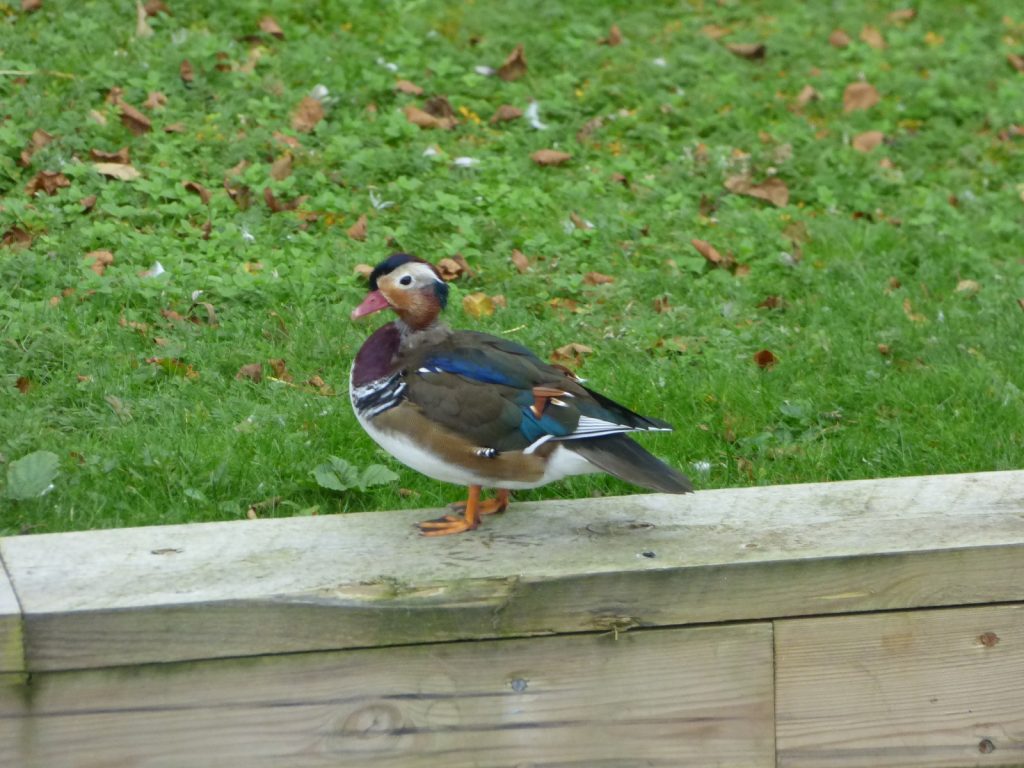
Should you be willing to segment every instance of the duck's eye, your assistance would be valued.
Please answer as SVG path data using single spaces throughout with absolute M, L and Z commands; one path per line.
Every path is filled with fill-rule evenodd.
M 406 286 L 410 285 L 413 281 L 411 275 L 406 275 L 399 279 L 399 284 Z

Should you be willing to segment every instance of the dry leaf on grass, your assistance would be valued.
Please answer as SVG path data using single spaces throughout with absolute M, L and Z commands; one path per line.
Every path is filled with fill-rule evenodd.
M 572 157 L 571 153 L 550 149 L 541 149 L 531 154 L 531 158 L 537 165 L 544 166 L 554 166 L 561 165 L 569 161 Z
M 312 132 L 318 123 L 324 118 L 325 114 L 323 104 L 317 99 L 310 96 L 305 96 L 298 104 L 292 114 L 291 124 L 293 129 L 299 132 L 306 133 Z
M 551 362 L 558 364 L 564 365 L 570 368 L 577 368 L 583 365 L 585 357 L 593 352 L 593 349 L 583 344 L 572 342 L 556 349 L 552 352 L 549 358 Z
M 654 298 L 652 305 L 655 312 L 659 314 L 665 314 L 671 311 L 671 301 L 669 295 L 662 295 Z
M 917 13 L 916 9 L 910 8 L 903 9 L 898 9 L 889 13 L 887 16 L 887 20 L 891 23 L 899 24 L 911 21 L 915 18 Z
M 494 114 L 490 119 L 490 124 L 509 121 L 521 118 L 523 115 L 523 111 L 509 104 L 503 104 L 497 108 Z
M 436 265 L 438 271 L 443 279 L 448 282 L 454 281 L 464 274 L 464 259 L 462 263 L 453 258 L 447 257 L 438 261 Z
M 366 214 L 362 214 L 352 226 L 347 229 L 347 236 L 351 239 L 359 241 L 365 241 L 367 236 L 368 222 Z
M 166 95 L 158 91 L 153 91 L 148 93 L 147 97 L 142 106 L 147 109 L 152 110 L 158 109 L 163 107 L 167 104 L 167 99 Z
M 39 10 L 42 6 L 42 0 L 21 0 L 21 9 L 23 13 L 31 13 Z
M 277 181 L 281 181 L 288 178 L 292 172 L 293 158 L 290 152 L 285 152 L 271 164 L 270 173 L 271 177 Z
M 1024 56 L 1013 53 L 1007 53 L 1007 59 L 1010 65 L 1018 72 L 1024 73 Z
M 861 30 L 859 36 L 861 41 L 873 48 L 877 50 L 881 50 L 886 49 L 887 45 L 883 36 L 879 29 L 870 25 L 865 25 Z
M 619 28 L 617 25 L 613 24 L 610 28 L 608 35 L 597 42 L 601 45 L 616 46 L 621 44 L 623 39 Z
M 884 143 L 885 135 L 882 131 L 868 131 L 857 135 L 852 139 L 851 144 L 852 148 L 857 151 L 863 153 L 868 153 Z
M 0 247 L 25 247 L 31 244 L 32 240 L 32 236 L 28 231 L 17 226 L 12 226 L 0 239 Z
M 53 140 L 54 136 L 41 129 L 36 129 L 31 135 L 29 142 L 25 150 L 21 151 L 20 162 L 22 166 L 27 167 L 30 163 L 33 155 L 38 151 L 49 144 Z
M 250 363 L 240 367 L 235 376 L 235 380 L 248 380 L 258 384 L 262 381 L 263 376 L 262 363 Z
M 63 173 L 47 171 L 40 171 L 29 182 L 26 186 L 26 193 L 30 196 L 35 196 L 40 190 L 49 196 L 56 195 L 58 189 L 65 188 L 70 186 L 70 182 Z
M 605 274 L 594 271 L 585 274 L 583 280 L 584 284 L 594 286 L 609 284 L 615 283 L 615 278 Z
M 963 279 L 958 281 L 955 291 L 957 293 L 964 293 L 968 295 L 974 295 L 981 289 L 981 285 L 976 281 L 969 279 Z
M 263 193 L 265 203 L 271 211 L 273 213 L 292 211 L 296 210 L 308 197 L 308 195 L 303 195 L 290 201 L 279 200 L 273 193 L 270 187 L 265 187 Z
M 785 182 L 776 177 L 771 177 L 756 185 L 749 176 L 742 174 L 729 177 L 724 181 L 724 186 L 731 192 L 764 200 L 778 207 L 783 207 L 788 204 L 789 196 L 789 191 Z
M 731 43 L 726 45 L 727 50 L 737 56 L 743 58 L 750 60 L 760 60 L 765 58 L 766 52 L 766 45 L 762 43 Z
M 147 19 L 148 15 L 145 8 L 142 3 L 136 0 L 136 26 L 135 35 L 139 38 L 146 38 L 151 37 L 154 33 L 152 27 L 148 24 Z
M 850 37 L 844 30 L 837 28 L 832 31 L 829 36 L 828 41 L 833 47 L 840 48 L 845 48 L 849 46 L 852 41 Z
M 573 299 L 561 297 L 556 297 L 549 300 L 548 303 L 553 309 L 567 311 L 576 314 L 582 311 L 581 310 L 577 302 Z
M 462 301 L 463 310 L 470 316 L 476 318 L 493 315 L 495 311 L 495 306 L 493 300 L 483 292 L 475 292 L 464 297 Z
M 803 107 L 812 101 L 820 99 L 820 95 L 818 91 L 809 84 L 803 87 L 796 97 L 796 103 L 798 107 Z
M 259 23 L 259 29 L 264 33 L 279 39 L 284 39 L 284 34 L 283 30 L 275 19 L 271 16 L 264 16 Z
M 912 322 L 916 324 L 924 324 L 928 319 L 923 315 L 914 311 L 909 297 L 903 300 L 902 307 L 907 318 Z
M 764 349 L 754 354 L 753 359 L 758 366 L 763 369 L 768 369 L 775 365 L 778 361 L 778 359 L 770 350 Z
M 444 119 L 451 119 L 457 123 L 456 116 L 456 112 L 446 97 L 442 95 L 437 95 L 427 100 L 424 104 L 424 111 L 437 118 Z
M 519 249 L 514 249 L 510 257 L 513 264 L 520 274 L 524 274 L 528 272 L 530 268 L 530 264 L 528 258 Z
M 709 242 L 699 239 L 693 238 L 691 243 L 701 256 L 703 256 L 709 264 L 716 268 L 731 269 L 735 266 L 735 260 L 731 254 L 724 256 Z
M 87 213 L 91 211 L 94 207 L 97 201 L 97 195 L 90 195 L 81 199 L 79 203 L 82 207 L 82 212 Z
M 96 250 L 85 254 L 83 258 L 89 265 L 90 269 L 100 276 L 103 276 L 107 267 L 114 262 L 114 256 L 112 252 L 108 250 Z
M 353 274 L 365 280 L 368 280 L 373 271 L 374 267 L 368 264 L 360 263 L 353 268 Z
M 844 90 L 843 99 L 844 110 L 846 113 L 858 110 L 866 110 L 877 104 L 880 100 L 880 96 L 876 88 L 867 82 L 856 82 L 848 85 Z
M 410 95 L 419 96 L 423 94 L 423 88 L 405 79 L 401 79 L 396 82 L 394 88 L 398 91 Z
M 718 40 L 731 34 L 732 33 L 732 29 L 715 24 L 709 24 L 702 27 L 700 31 L 705 36 L 713 40 Z
M 132 165 L 128 165 L 118 162 L 95 162 L 92 167 L 101 175 L 123 181 L 132 181 L 141 177 L 141 173 Z
M 121 100 L 119 96 L 115 96 L 122 124 L 134 135 L 138 136 L 146 133 L 152 130 L 152 124 L 149 118 L 143 113 L 131 105 Z
M 451 117 L 437 117 L 422 109 L 413 105 L 406 105 L 403 109 L 404 114 L 409 122 L 423 129 L 433 129 L 452 130 L 456 125 L 458 121 Z
M 497 71 L 498 76 L 503 80 L 508 81 L 514 81 L 519 79 L 525 75 L 527 71 L 527 64 L 525 59 L 524 46 L 520 42 L 508 56 Z
M 287 371 L 285 359 L 269 359 L 268 363 L 273 372 L 273 377 L 281 381 L 289 382 L 293 382 L 293 376 Z
M 193 82 L 194 78 L 194 70 L 192 65 L 188 59 L 183 59 L 180 64 L 179 69 L 179 74 L 181 81 L 187 85 Z
M 126 146 L 114 152 L 108 152 L 96 149 L 90 149 L 89 154 L 91 159 L 96 162 L 130 164 L 130 149 Z
M 198 195 L 200 197 L 202 204 L 209 205 L 211 198 L 211 192 L 198 182 L 190 181 L 183 182 L 183 186 L 186 190 Z

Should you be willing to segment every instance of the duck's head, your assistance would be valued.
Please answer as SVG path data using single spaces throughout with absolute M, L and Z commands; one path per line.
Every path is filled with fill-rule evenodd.
M 369 284 L 370 292 L 358 307 L 350 314 L 355 319 L 389 308 L 393 309 L 407 326 L 414 329 L 422 329 L 432 324 L 447 304 L 449 288 L 436 269 L 426 261 L 404 253 L 398 253 L 392 255 L 375 267 L 370 276 Z

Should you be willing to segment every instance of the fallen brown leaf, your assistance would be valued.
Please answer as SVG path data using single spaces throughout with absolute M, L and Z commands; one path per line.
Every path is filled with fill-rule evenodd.
M 594 271 L 585 274 L 583 280 L 584 284 L 594 286 L 609 284 L 615 283 L 615 278 L 605 274 Z
M 1013 53 L 1007 53 L 1007 59 L 1011 66 L 1018 72 L 1024 73 L 1024 56 Z
M 820 95 L 818 91 L 810 85 L 808 84 L 801 89 L 796 98 L 796 102 L 799 107 L 803 107 L 812 101 L 820 99 Z
M 902 308 L 905 314 L 908 319 L 916 324 L 920 324 L 926 322 L 927 318 L 922 314 L 914 312 L 910 298 L 908 297 L 903 300 Z
M 549 306 L 556 310 L 562 310 L 574 313 L 579 313 L 581 310 L 577 302 L 573 299 L 561 297 L 555 297 L 548 301 Z
M 281 181 L 288 178 L 292 172 L 293 158 L 291 152 L 285 152 L 271 164 L 270 173 L 271 177 L 276 180 Z
M 569 215 L 569 219 L 574 227 L 577 229 L 586 231 L 594 228 L 593 224 L 583 218 L 576 211 L 571 211 Z
M 498 76 L 503 80 L 508 81 L 514 81 L 519 79 L 525 75 L 527 71 L 527 64 L 525 59 L 524 46 L 520 42 L 508 56 L 497 71 Z
M 709 24 L 701 27 L 701 33 L 705 36 L 713 40 L 718 40 L 731 34 L 733 30 L 732 29 L 715 24 Z
M 694 238 L 690 242 L 700 255 L 704 257 L 708 263 L 717 268 L 730 269 L 735 266 L 735 261 L 732 255 L 723 256 L 713 245 L 706 241 Z
M 453 118 L 439 118 L 413 105 L 406 105 L 403 110 L 406 117 L 409 122 L 423 129 L 431 129 L 438 128 L 444 130 L 450 130 L 454 128 L 457 121 Z
M 1017 299 L 1017 303 L 1019 307 L 1023 310 L 1024 310 L 1024 297 Z
M 136 0 L 136 37 L 143 38 L 151 37 L 154 33 L 152 27 L 148 24 L 147 19 L 148 15 L 142 3 Z
M 603 126 L 605 120 L 600 116 L 595 116 L 585 122 L 577 132 L 576 137 L 577 141 L 581 143 L 585 142 L 592 134 Z
M 149 0 L 144 4 L 144 8 L 148 16 L 152 17 L 162 13 L 170 15 L 170 11 L 166 4 L 161 0 Z
M 856 82 L 848 85 L 844 90 L 843 98 L 844 112 L 850 112 L 858 110 L 866 110 L 877 104 L 880 100 L 880 96 L 876 88 L 867 82 Z
M 107 267 L 114 262 L 114 256 L 112 252 L 108 250 L 96 250 L 85 254 L 83 258 L 89 263 L 89 268 L 99 276 L 103 276 Z
M 65 188 L 70 186 L 70 182 L 63 173 L 47 171 L 40 171 L 29 182 L 26 186 L 26 193 L 30 196 L 34 196 L 40 191 L 45 192 L 48 196 L 52 196 L 56 194 L 58 189 Z
M 910 8 L 900 9 L 890 12 L 887 16 L 888 21 L 892 23 L 904 23 L 913 20 L 916 16 L 916 9 Z
M 586 345 L 573 342 L 554 349 L 549 358 L 551 362 L 559 364 L 565 365 L 571 368 L 577 368 L 583 365 L 585 357 L 593 352 L 593 349 Z
M 313 131 L 316 126 L 325 116 L 324 108 L 321 102 L 311 96 L 306 96 L 299 103 L 293 112 L 291 123 L 293 129 L 303 133 L 308 133 Z
M 277 199 L 270 187 L 265 187 L 263 192 L 264 200 L 269 209 L 274 213 L 293 211 L 297 209 L 309 196 L 303 195 L 290 201 L 285 201 Z
M 531 154 L 531 159 L 537 164 L 543 166 L 553 166 L 561 165 L 569 161 L 573 156 L 566 152 L 550 149 L 541 149 Z
M 754 354 L 753 358 L 756 364 L 763 369 L 767 369 L 772 367 L 778 362 L 778 358 L 770 350 L 764 349 Z
M 401 79 L 396 82 L 394 88 L 398 91 L 410 95 L 418 96 L 423 94 L 423 88 L 405 79 Z
M 287 371 L 285 359 L 271 359 L 267 361 L 273 372 L 274 378 L 283 381 L 289 382 L 293 381 L 293 376 Z
M 764 200 L 778 207 L 783 207 L 788 204 L 789 190 L 785 182 L 777 177 L 771 177 L 758 184 L 754 184 L 749 176 L 741 174 L 727 178 L 723 185 L 731 192 Z
M 433 116 L 440 119 L 449 119 L 457 123 L 456 112 L 449 101 L 446 96 L 438 95 L 428 99 L 424 104 L 424 111 Z
M 865 25 L 861 30 L 859 34 L 860 40 L 869 46 L 877 50 L 883 50 L 888 46 L 880 30 L 872 25 Z
M 21 5 L 21 9 L 23 13 L 31 13 L 39 10 L 42 6 L 42 0 L 22 0 Z
M 883 343 L 877 343 L 877 351 L 883 356 L 890 356 L 892 351 L 890 345 Z
M 981 285 L 977 281 L 969 279 L 963 279 L 958 281 L 955 292 L 960 293 L 964 293 L 970 295 L 976 294 L 981 289 Z
M 849 35 L 843 30 L 838 28 L 833 30 L 829 36 L 828 41 L 833 47 L 840 48 L 846 48 L 852 41 Z
M 177 122 L 165 125 L 162 130 L 166 133 L 185 133 L 187 129 L 186 123 L 182 122 Z
M 53 140 L 54 136 L 41 129 L 35 129 L 31 135 L 26 149 L 21 152 L 20 159 L 21 165 L 25 167 L 29 165 L 34 154 L 47 145 Z
M 359 263 L 353 269 L 353 274 L 363 279 L 368 280 L 374 268 L 370 265 L 363 263 Z
M 279 131 L 274 131 L 272 137 L 275 141 L 283 145 L 292 149 L 297 149 L 301 147 L 301 142 L 298 138 L 283 133 Z M 242 160 L 238 165 L 233 168 L 231 172 L 235 173 L 239 173 L 250 165 L 248 161 Z M 243 166 L 241 170 L 237 171 L 235 169 L 239 166 Z
M 275 19 L 270 16 L 264 16 L 259 23 L 259 29 L 266 34 L 270 35 L 278 39 L 284 39 L 284 34 L 283 30 Z
M 597 42 L 601 45 L 615 46 L 620 45 L 623 39 L 619 27 L 613 24 L 610 28 L 608 35 Z
M 653 308 L 656 313 L 663 314 L 670 312 L 671 308 L 671 301 L 668 295 L 654 297 L 653 304 Z
M 132 133 L 137 136 L 144 134 L 152 130 L 152 124 L 149 118 L 140 111 L 131 105 L 125 102 L 118 96 L 116 102 L 119 108 L 121 121 L 124 126 Z
M 852 148 L 857 151 L 863 153 L 868 153 L 884 143 L 885 135 L 882 131 L 867 131 L 853 137 L 851 144 Z
M 523 111 L 509 104 L 501 104 L 490 119 L 490 124 L 494 124 L 518 119 L 522 117 Z
M 79 202 L 83 209 L 82 213 L 87 213 L 91 211 L 94 207 L 97 201 L 97 195 L 90 195 L 81 199 Z
M 513 264 L 520 274 L 524 274 L 528 272 L 530 268 L 530 264 L 527 256 L 517 249 L 514 249 L 510 257 Z
M 362 214 L 354 224 L 347 229 L 347 236 L 351 239 L 359 241 L 365 241 L 368 233 L 368 222 L 366 214 Z
M 614 172 L 608 178 L 613 182 L 620 184 L 628 189 L 630 187 L 630 183 L 627 176 L 619 172 Z
M 24 247 L 30 245 L 32 241 L 32 237 L 28 231 L 17 226 L 12 226 L 0 239 L 0 247 Z
M 783 299 L 777 295 L 768 295 L 767 297 L 757 304 L 757 308 L 774 309 L 781 308 L 783 305 Z
M 762 43 L 731 43 L 726 45 L 727 50 L 737 56 L 743 58 L 750 60 L 760 60 L 765 58 L 766 54 L 766 45 Z
M 126 146 L 114 152 L 108 152 L 96 149 L 90 149 L 89 154 L 92 160 L 98 162 L 123 164 L 127 165 L 131 163 L 130 154 L 130 149 Z
M 27 394 L 32 386 L 31 379 L 25 376 L 19 376 L 15 383 L 15 387 L 23 394 Z
M 442 278 L 446 281 L 451 282 L 463 275 L 464 271 L 463 265 L 455 259 L 446 257 L 437 262 L 436 267 Z
M 209 205 L 211 198 L 211 192 L 198 182 L 190 181 L 183 182 L 183 186 L 186 190 L 196 194 L 200 197 L 202 204 Z
M 206 324 L 211 327 L 215 327 L 219 326 L 219 321 L 214 306 L 209 302 L 193 302 L 189 308 L 189 321 L 199 325 L 202 321 L 192 313 L 194 309 L 201 306 L 205 310 L 206 316 Z
M 463 310 L 472 317 L 477 318 L 494 315 L 495 309 L 494 303 L 491 298 L 482 292 L 475 292 L 464 297 L 462 301 Z
M 235 380 L 250 380 L 257 384 L 261 382 L 263 377 L 262 363 L 250 363 L 240 367 L 235 376 Z
M 187 59 L 182 59 L 181 63 L 178 67 L 178 75 L 181 79 L 181 81 L 187 85 L 197 78 L 195 71 L 192 67 L 192 62 Z
M 161 357 L 150 357 L 145 360 L 146 364 L 156 365 L 160 367 L 169 374 L 185 377 L 191 379 L 199 378 L 199 373 L 192 366 L 177 358 Z
M 124 164 L 120 162 L 95 162 L 92 167 L 101 175 L 123 181 L 132 181 L 141 177 L 141 173 L 133 166 Z

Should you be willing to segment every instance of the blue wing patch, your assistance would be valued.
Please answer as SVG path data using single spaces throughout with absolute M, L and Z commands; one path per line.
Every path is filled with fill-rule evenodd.
M 462 376 L 483 383 L 516 386 L 516 382 L 509 376 L 491 366 L 463 357 L 434 356 L 425 361 L 422 372 L 444 372 Z

